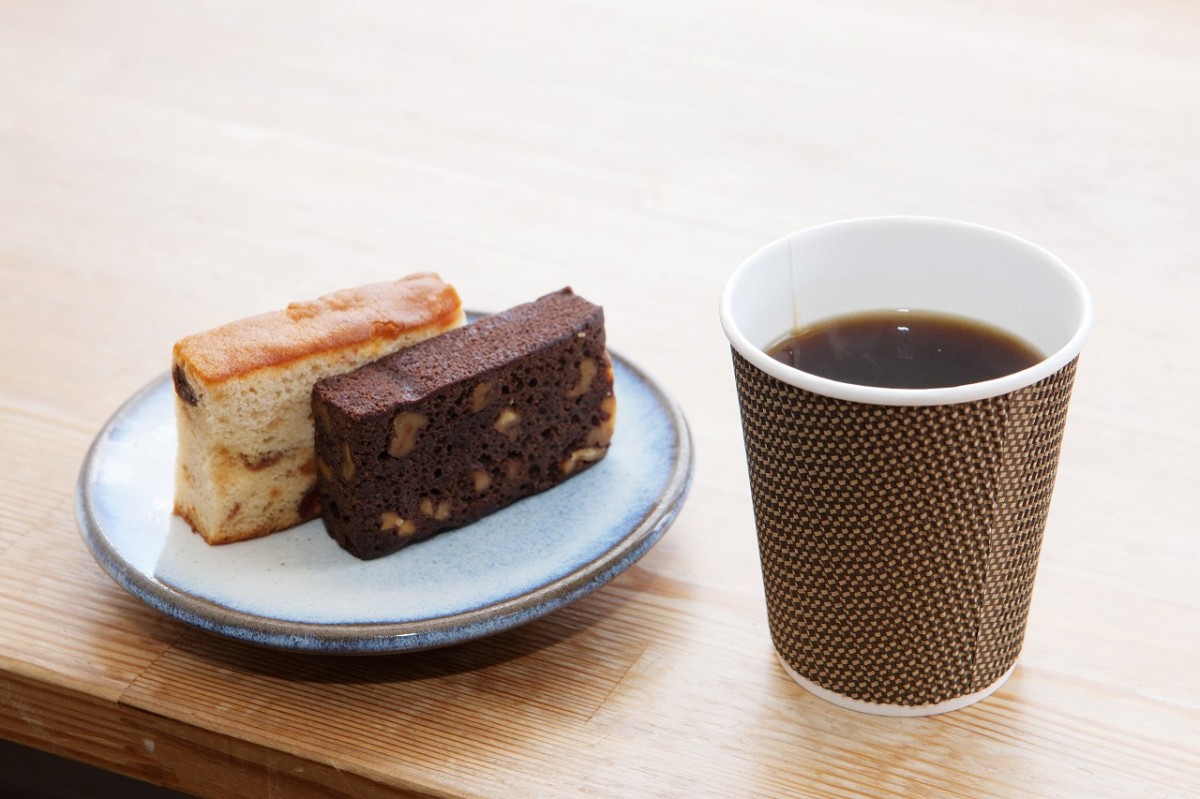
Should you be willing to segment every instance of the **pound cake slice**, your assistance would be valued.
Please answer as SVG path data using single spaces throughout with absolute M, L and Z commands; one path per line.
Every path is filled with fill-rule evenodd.
M 344 548 L 361 559 L 377 558 L 437 532 L 470 523 L 521 498 L 555 486 L 595 464 L 607 453 L 615 422 L 612 366 L 606 350 L 603 310 L 566 289 L 471 324 L 345 374 L 319 381 L 313 389 L 315 436 L 322 514 L 328 532 Z
M 315 517 L 318 511 L 311 411 L 311 389 L 318 379 L 351 370 L 365 363 L 462 325 L 465 317 L 456 290 L 433 273 L 419 273 L 394 281 L 349 289 L 189 336 L 174 344 L 173 360 L 178 446 L 174 510 L 211 544 L 234 542 L 279 531 Z

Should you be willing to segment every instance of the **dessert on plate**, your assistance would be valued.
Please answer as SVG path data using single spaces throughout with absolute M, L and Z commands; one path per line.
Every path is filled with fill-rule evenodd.
M 345 549 L 363 560 L 383 556 L 442 530 L 470 523 L 519 499 L 553 487 L 593 466 L 606 455 L 614 428 L 616 408 L 612 367 L 606 350 L 603 310 L 567 288 L 414 345 L 349 372 L 317 381 L 312 392 L 321 514 L 331 536 Z
M 260 537 L 314 518 L 318 513 L 311 399 L 313 385 L 320 379 L 343 373 L 464 324 L 464 313 L 456 290 L 434 273 L 419 273 L 394 281 L 347 289 L 185 337 L 174 345 L 172 366 L 178 435 L 174 510 L 212 545 Z

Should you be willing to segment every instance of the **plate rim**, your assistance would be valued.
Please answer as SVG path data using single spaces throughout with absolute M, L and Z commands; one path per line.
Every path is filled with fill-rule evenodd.
M 138 389 L 109 417 L 90 444 L 76 481 L 75 512 L 78 530 L 98 564 L 122 589 L 163 614 L 217 635 L 282 650 L 332 654 L 390 654 L 431 649 L 470 641 L 507 630 L 553 612 L 600 588 L 636 562 L 660 539 L 682 510 L 694 479 L 694 447 L 688 423 L 677 401 L 639 366 L 610 349 L 608 355 L 647 387 L 668 419 L 677 446 L 663 490 L 652 498 L 641 518 L 613 545 L 582 566 L 524 592 L 465 611 L 411 621 L 346 622 L 294 622 L 251 613 L 182 591 L 133 566 L 114 546 L 95 517 L 92 493 L 97 473 L 99 449 L 110 433 L 171 378 L 167 370 Z

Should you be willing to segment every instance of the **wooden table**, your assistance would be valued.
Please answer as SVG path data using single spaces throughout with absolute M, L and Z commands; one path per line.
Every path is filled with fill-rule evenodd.
M 943 2 L 617 3 L 6 3 L 0 10 L 0 416 L 0 736 L 202 796 L 648 797 L 653 796 L 1194 796 L 1200 794 L 1200 546 L 1194 504 L 1200 479 L 1196 310 L 1200 305 L 1200 6 L 1111 0 L 985 4 Z M 692 495 L 675 525 L 647 556 L 608 586 L 555 614 L 492 638 L 427 653 L 357 659 L 278 653 L 215 637 L 160 616 L 121 590 L 97 567 L 75 528 L 72 492 L 87 447 L 109 414 L 164 368 L 178 336 L 293 300 L 421 269 L 439 270 L 475 309 L 501 309 L 567 284 L 606 306 L 611 345 L 641 365 L 679 399 L 693 429 L 698 458 Z M 990 700 L 963 712 L 917 720 L 879 719 L 837 709 L 803 692 L 780 671 L 768 638 L 728 348 L 716 320 L 716 301 L 726 275 L 757 246 L 800 227 L 840 218 L 895 213 L 946 215 L 1007 229 L 1056 251 L 1091 285 L 1099 321 L 1082 360 L 1025 648 L 1014 678 Z

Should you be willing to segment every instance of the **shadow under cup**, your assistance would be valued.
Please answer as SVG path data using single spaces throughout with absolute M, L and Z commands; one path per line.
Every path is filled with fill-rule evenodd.
M 1078 355 L 1091 325 L 1092 303 L 1082 283 L 1057 257 L 1006 233 L 950 220 L 894 217 L 832 223 L 791 235 L 762 248 L 735 270 L 721 297 L 721 319 L 732 350 L 771 632 L 778 656 L 790 675 L 816 695 L 845 707 L 888 715 L 928 715 L 967 706 L 996 690 L 1011 673 L 1021 647 Z M 1046 356 L 1030 368 L 991 381 L 939 389 L 888 389 L 835 382 L 788 367 L 765 354 L 765 349 L 795 329 L 848 313 L 900 308 L 957 314 L 993 325 L 1027 340 Z

